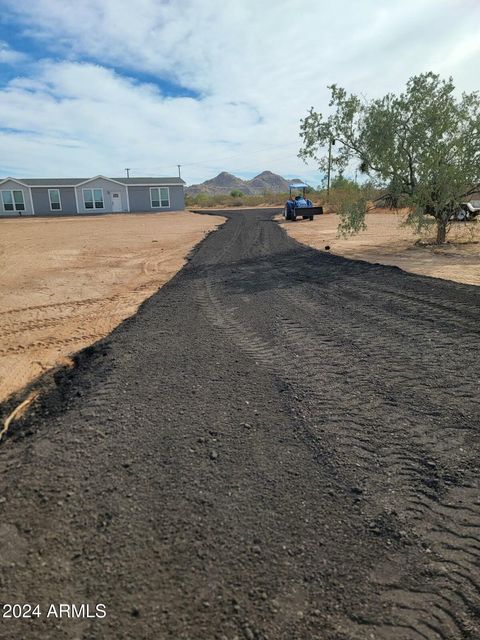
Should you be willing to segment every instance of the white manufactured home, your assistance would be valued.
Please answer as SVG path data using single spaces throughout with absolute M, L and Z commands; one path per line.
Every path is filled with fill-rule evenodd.
M 57 215 L 144 212 L 176 211 L 184 209 L 184 181 L 180 178 L 108 178 L 100 175 L 92 178 L 28 179 L 5 178 L 0 180 L 0 216 L 31 215 Z

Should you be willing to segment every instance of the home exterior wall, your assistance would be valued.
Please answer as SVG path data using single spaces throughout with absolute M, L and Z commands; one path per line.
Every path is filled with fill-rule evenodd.
M 92 215 L 99 215 L 113 212 L 113 194 L 118 193 L 121 197 L 115 201 L 120 203 L 121 207 L 119 212 L 159 212 L 184 210 L 185 206 L 184 189 L 184 184 L 176 184 L 176 178 L 157 179 L 164 181 L 157 183 L 155 179 L 147 178 L 145 183 L 138 179 L 134 179 L 133 184 L 127 185 L 120 179 L 111 179 L 100 176 L 93 179 L 84 181 L 77 179 L 58 179 L 59 184 L 53 179 L 25 179 L 25 184 L 19 183 L 14 178 L 6 180 L 0 189 L 22 191 L 26 210 L 22 212 L 12 211 L 4 211 L 2 203 L 0 198 L 0 216 L 7 217 L 22 215 L 44 215 L 53 216 L 83 214 Z M 86 209 L 84 203 L 84 189 L 102 189 L 104 207 L 100 209 Z M 151 207 L 150 188 L 167 188 L 169 193 L 169 207 Z M 49 195 L 49 189 L 59 189 L 61 202 L 61 210 L 51 210 Z
M 128 207 L 127 190 L 126 186 L 102 178 L 98 178 L 87 182 L 76 187 L 75 189 L 77 194 L 78 208 L 78 213 L 99 214 L 112 212 L 112 193 L 120 193 L 122 205 L 122 211 L 128 212 Z M 86 209 L 84 204 L 83 189 L 98 189 L 103 189 L 104 207 L 103 209 Z
M 75 187 L 32 187 L 31 190 L 36 215 L 55 215 L 76 214 L 77 210 L 75 196 Z M 48 192 L 50 188 L 56 188 L 60 191 L 61 209 L 52 211 L 50 207 L 49 193 Z
M 29 188 L 21 185 L 13 180 L 9 180 L 4 183 L 0 185 L 0 191 L 5 190 L 21 190 L 23 193 L 23 197 L 25 205 L 25 210 L 21 212 L 15 211 L 5 211 L 4 209 L 3 202 L 0 195 L 0 216 L 8 216 L 29 215 L 33 215 L 34 213 L 30 192 Z
M 128 186 L 130 209 L 131 212 L 146 212 L 150 211 L 157 212 L 173 211 L 184 210 L 185 206 L 184 197 L 184 190 L 183 185 L 178 185 L 168 186 L 170 205 L 169 207 L 151 208 L 150 188 L 155 188 L 166 187 L 166 185 L 158 184 L 159 185 L 137 186 Z

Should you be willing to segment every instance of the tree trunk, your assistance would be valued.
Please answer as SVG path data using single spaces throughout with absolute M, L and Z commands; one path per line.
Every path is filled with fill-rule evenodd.
M 437 227 L 436 244 L 441 244 L 445 243 L 446 239 L 446 237 L 447 221 L 444 220 L 438 217 L 437 222 Z

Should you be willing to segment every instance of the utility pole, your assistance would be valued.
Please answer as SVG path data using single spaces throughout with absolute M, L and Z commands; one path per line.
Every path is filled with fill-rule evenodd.
M 127 178 L 129 178 L 129 176 L 130 168 L 125 168 L 126 174 L 127 174 Z
M 327 199 L 329 199 L 330 193 L 331 172 L 332 152 L 332 147 L 335 143 L 334 139 L 330 138 L 329 143 L 328 163 L 327 182 Z
M 178 177 L 181 178 L 181 165 L 179 164 L 177 165 L 178 169 Z

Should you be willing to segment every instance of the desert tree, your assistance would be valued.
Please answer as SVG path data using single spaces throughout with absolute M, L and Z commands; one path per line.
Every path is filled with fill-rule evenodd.
M 392 201 L 410 207 L 407 221 L 418 229 L 436 222 L 436 243 L 444 243 L 452 215 L 469 196 L 480 188 L 480 98 L 477 92 L 457 96 L 452 79 L 445 80 L 431 71 L 411 78 L 404 92 L 397 95 L 391 93 L 374 100 L 366 100 L 335 85 L 329 86 L 331 115 L 325 116 L 311 108 L 305 119 L 301 120 L 300 134 L 302 145 L 299 156 L 305 160 L 313 158 L 318 161 L 320 170 L 326 171 L 328 166 L 328 146 L 332 149 L 331 167 L 342 174 L 353 162 L 376 186 L 385 186 Z M 339 211 L 342 221 L 339 229 L 344 232 L 355 232 L 365 227 L 366 198 L 360 197 Z

